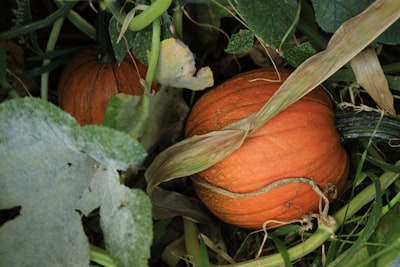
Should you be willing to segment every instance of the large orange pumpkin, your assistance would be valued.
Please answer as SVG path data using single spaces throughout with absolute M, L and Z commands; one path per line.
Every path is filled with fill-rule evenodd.
M 216 216 L 227 223 L 250 229 L 260 229 L 265 222 L 272 220 L 289 222 L 311 212 L 318 212 L 320 197 L 309 185 L 297 182 L 288 182 L 290 178 L 306 178 L 312 180 L 323 191 L 328 188 L 335 188 L 338 194 L 342 188 L 347 178 L 349 164 L 347 155 L 341 144 L 335 125 L 331 99 L 325 91 L 319 87 L 277 115 L 265 125 L 245 140 L 241 147 L 231 155 L 207 169 L 195 175 L 193 180 L 195 189 L 199 197 Z M 202 134 L 219 129 L 257 111 L 267 102 L 282 83 L 270 81 L 278 78 L 274 69 L 263 69 L 241 74 L 204 94 L 194 106 L 188 118 L 185 131 L 186 137 Z M 279 180 L 284 181 L 282 185 L 263 192 L 265 188 Z M 282 80 L 286 79 L 291 72 L 285 70 L 280 71 Z M 267 226 L 276 226 L 279 224 L 273 223 Z
M 60 78 L 58 88 L 58 96 L 59 106 L 64 110 L 74 116 L 81 125 L 94 124 L 101 124 L 106 111 L 107 104 L 111 97 L 119 93 L 124 93 L 134 95 L 141 95 L 144 91 L 140 79 L 145 77 L 147 68 L 136 59 L 136 66 L 128 55 L 120 64 L 104 62 L 98 59 L 98 52 L 94 49 L 86 49 L 77 54 L 64 69 Z

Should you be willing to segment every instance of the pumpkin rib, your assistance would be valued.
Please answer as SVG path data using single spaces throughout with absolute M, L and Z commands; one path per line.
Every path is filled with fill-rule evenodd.
M 246 139 L 239 149 L 221 161 L 209 168 L 196 174 L 193 183 L 197 195 L 214 214 L 223 221 L 242 227 L 257 229 L 261 228 L 264 222 L 270 220 L 290 221 L 302 218 L 303 214 L 317 211 L 320 198 L 308 185 L 286 184 L 259 195 L 233 198 L 204 187 L 201 183 L 205 183 L 231 192 L 244 194 L 258 191 L 280 180 L 290 177 L 303 177 L 312 179 L 322 191 L 328 184 L 336 186 L 339 193 L 342 189 L 348 176 L 349 161 L 346 151 L 342 148 L 334 121 L 333 104 L 328 94 L 320 86 L 280 113 Z M 258 77 L 268 78 L 268 75 L 277 75 L 271 70 L 257 70 L 241 74 L 207 92 L 196 102 L 189 115 L 185 129 L 185 137 L 202 134 L 222 128 L 259 110 L 273 95 L 283 82 L 250 81 Z M 289 77 L 290 71 L 281 71 L 282 81 Z

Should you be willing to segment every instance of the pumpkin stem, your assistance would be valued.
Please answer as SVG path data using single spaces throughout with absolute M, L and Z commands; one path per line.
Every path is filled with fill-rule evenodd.
M 96 24 L 96 33 L 97 55 L 97 59 L 101 62 L 110 64 L 116 62 L 114 51 L 111 42 L 109 31 L 109 22 L 111 18 L 111 14 L 100 8 L 98 12 Z
M 372 138 L 377 141 L 385 142 L 392 146 L 396 146 L 400 145 L 400 120 L 397 118 L 375 112 L 370 112 L 364 111 L 360 112 L 348 111 L 339 111 L 335 113 L 336 126 L 341 137 L 344 142 L 357 139 L 368 139 Z

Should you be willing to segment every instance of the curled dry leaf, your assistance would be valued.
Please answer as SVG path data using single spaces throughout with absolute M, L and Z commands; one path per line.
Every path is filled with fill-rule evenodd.
M 382 109 L 392 115 L 395 115 L 396 112 L 394 108 L 394 99 L 389 89 L 387 80 L 381 66 L 375 50 L 374 48 L 368 48 L 360 53 L 350 61 L 351 65 L 356 77 L 357 82 L 363 87 L 374 100 L 378 105 Z
M 202 90 L 213 85 L 214 81 L 212 72 L 209 67 L 203 67 L 196 72 L 195 61 L 195 56 L 185 44 L 179 40 L 174 38 L 170 38 L 162 41 L 154 80 L 165 86 L 180 88 L 185 88 L 193 90 Z
M 158 184 L 177 178 L 194 174 L 211 166 L 216 162 L 224 158 L 235 151 L 241 144 L 246 136 L 247 132 L 240 130 L 222 130 L 218 131 L 214 131 L 204 135 L 194 136 L 180 142 L 175 145 L 168 148 L 158 155 L 147 170 L 145 175 L 148 182 L 147 192 L 151 193 Z

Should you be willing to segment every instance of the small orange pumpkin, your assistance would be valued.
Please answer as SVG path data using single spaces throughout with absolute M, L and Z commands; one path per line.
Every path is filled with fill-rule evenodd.
M 146 75 L 147 67 L 136 60 L 136 67 L 132 60 L 128 55 L 120 64 L 104 62 L 98 59 L 98 52 L 94 49 L 86 49 L 77 54 L 64 69 L 60 78 L 58 88 L 58 96 L 59 106 L 64 110 L 76 118 L 81 125 L 94 124 L 101 124 L 105 114 L 108 101 L 115 95 L 119 93 L 124 93 L 134 95 L 142 95 L 144 90 L 141 84 L 140 79 Z
M 309 178 L 323 191 L 329 187 L 335 187 L 338 194 L 343 187 L 348 175 L 349 163 L 348 157 L 342 146 L 335 125 L 331 99 L 322 88 L 318 87 L 298 101 L 277 115 L 244 141 L 241 147 L 231 155 L 207 169 L 195 175 L 193 180 L 195 189 L 199 197 L 216 216 L 227 223 L 250 229 L 260 229 L 265 222 L 272 220 L 287 222 L 301 218 L 305 214 L 318 211 L 320 196 L 307 184 L 296 182 L 287 182 L 289 178 Z M 185 131 L 186 137 L 202 134 L 222 128 L 259 110 L 272 96 L 282 83 L 267 80 L 277 80 L 277 75 L 274 69 L 263 69 L 240 74 L 203 95 L 194 106 L 188 118 Z M 263 189 L 279 180 L 284 181 L 281 185 L 264 192 Z M 289 76 L 290 72 L 286 70 L 279 70 L 283 81 Z M 279 224 L 273 223 L 267 226 L 276 226 Z M 235 194 L 226 194 L 227 191 Z

